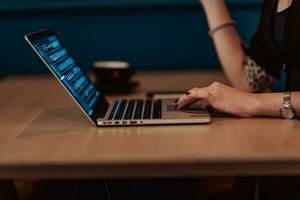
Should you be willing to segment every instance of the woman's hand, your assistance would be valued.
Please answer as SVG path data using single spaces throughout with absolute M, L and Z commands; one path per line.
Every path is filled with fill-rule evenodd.
M 177 100 L 178 110 L 192 104 L 200 100 L 205 100 L 208 104 L 208 105 L 219 111 L 224 112 L 235 115 L 241 117 L 250 117 L 254 116 L 258 113 L 257 109 L 259 106 L 259 101 L 256 95 L 252 93 L 243 92 L 233 88 L 225 85 L 221 83 L 215 82 L 208 87 L 202 88 L 194 88 L 190 90 L 184 95 Z

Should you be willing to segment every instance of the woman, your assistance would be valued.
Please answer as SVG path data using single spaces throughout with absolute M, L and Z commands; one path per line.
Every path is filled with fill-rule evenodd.
M 216 83 L 204 88 L 194 88 L 190 90 L 176 101 L 178 108 L 182 108 L 194 103 L 200 99 L 205 99 L 210 106 L 220 111 L 232 114 L 241 117 L 251 117 L 260 116 L 281 117 L 285 119 L 293 119 L 300 110 L 300 38 L 298 39 L 300 32 L 300 1 L 296 0 L 264 0 L 263 4 L 261 21 L 258 29 L 249 47 L 245 46 L 237 31 L 226 7 L 224 0 L 200 0 L 205 11 L 210 29 L 210 34 L 214 42 L 218 56 L 223 68 L 233 87 L 227 86 L 220 83 Z M 286 76 L 285 86 L 286 92 L 282 93 L 267 93 L 275 83 L 284 78 L 284 72 Z
M 261 116 L 280 117 L 286 119 L 291 119 L 295 118 L 296 114 L 300 114 L 300 37 L 300 0 L 264 0 L 263 3 L 261 19 L 258 29 L 249 47 L 244 44 L 237 31 L 227 9 L 224 0 L 200 0 L 206 14 L 210 30 L 209 33 L 215 45 L 219 59 L 226 74 L 232 84 L 232 87 L 219 83 L 214 83 L 206 88 L 194 88 L 188 91 L 176 101 L 179 109 L 194 103 L 201 99 L 205 99 L 210 106 L 220 111 L 232 114 L 241 117 L 250 117 Z M 297 177 L 283 178 L 270 177 L 261 179 L 260 195 L 261 199 L 300 199 L 299 190 L 300 182 Z M 238 191 L 229 199 L 253 199 L 257 178 L 240 180 L 233 190 Z M 272 86 L 276 84 L 283 83 L 284 92 L 280 93 L 270 92 Z

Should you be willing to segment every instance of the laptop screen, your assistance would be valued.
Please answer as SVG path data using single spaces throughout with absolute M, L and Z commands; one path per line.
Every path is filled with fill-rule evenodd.
M 50 35 L 45 35 L 32 41 L 30 41 L 32 45 L 51 69 L 64 85 L 70 93 L 76 100 L 81 106 L 88 116 L 92 116 L 95 111 L 96 107 L 99 102 L 101 95 L 94 85 L 89 79 L 82 71 L 81 69 L 76 63 L 73 58 L 69 55 L 67 50 L 63 46 L 59 39 L 54 34 Z

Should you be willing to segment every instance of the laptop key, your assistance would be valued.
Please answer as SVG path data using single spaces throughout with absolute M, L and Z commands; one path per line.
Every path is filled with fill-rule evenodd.
M 144 103 L 144 101 L 142 100 L 137 100 L 136 103 L 136 107 L 133 118 L 136 119 L 140 119 L 142 118 L 142 114 Z
M 128 104 L 127 109 L 125 114 L 124 119 L 128 120 L 132 119 L 133 111 L 134 111 L 135 101 L 134 100 L 130 100 Z
M 112 120 L 116 112 L 117 112 L 118 106 L 120 102 L 120 100 L 119 100 L 115 102 L 112 110 L 109 117 L 109 120 Z
M 122 100 L 120 104 L 119 108 L 114 119 L 115 120 L 121 120 L 123 117 L 125 109 L 127 104 L 127 100 Z
M 152 108 L 152 101 L 150 100 L 146 100 L 145 107 L 144 108 L 144 112 L 143 119 L 151 119 L 152 118 L 151 114 Z
M 161 119 L 162 117 L 162 101 L 160 100 L 156 100 L 158 101 L 154 102 L 153 107 L 153 114 L 152 118 L 155 119 Z

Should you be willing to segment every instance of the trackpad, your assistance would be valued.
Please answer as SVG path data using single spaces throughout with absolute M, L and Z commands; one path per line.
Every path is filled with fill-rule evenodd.
M 167 105 L 167 111 L 170 112 L 178 111 L 176 107 L 178 105 L 174 104 L 172 105 Z
M 194 113 L 198 113 L 202 114 L 203 113 L 207 113 L 207 112 L 204 106 L 200 103 L 195 103 L 197 104 L 194 104 L 185 108 L 179 110 L 178 111 L 177 106 L 178 105 L 174 104 L 167 105 L 167 111 L 170 112 L 179 112 Z

